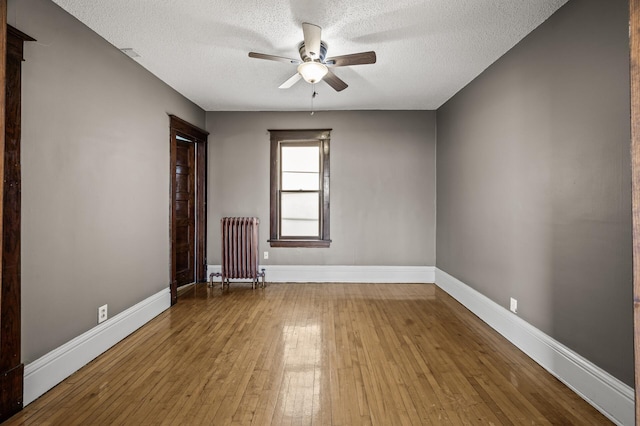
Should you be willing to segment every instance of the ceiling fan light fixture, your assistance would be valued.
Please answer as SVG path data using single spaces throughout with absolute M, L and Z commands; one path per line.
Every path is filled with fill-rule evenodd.
M 298 66 L 297 70 L 299 74 L 303 77 L 303 79 L 309 83 L 316 83 L 322 80 L 323 77 L 327 74 L 328 70 L 327 66 L 319 62 L 310 61 L 302 63 Z

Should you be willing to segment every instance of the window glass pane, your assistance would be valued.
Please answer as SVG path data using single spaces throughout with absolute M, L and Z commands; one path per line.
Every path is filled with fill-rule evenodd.
M 319 197 L 318 193 L 281 193 L 281 236 L 319 236 Z
M 281 190 L 319 190 L 319 162 L 320 156 L 319 145 L 313 146 L 293 146 L 281 145 L 281 175 L 282 179 L 281 186 Z
M 282 190 L 319 190 L 319 173 L 299 172 L 282 172 Z
M 319 173 L 319 145 L 307 146 L 298 146 L 282 145 L 281 152 L 282 170 L 285 171 L 312 172 Z

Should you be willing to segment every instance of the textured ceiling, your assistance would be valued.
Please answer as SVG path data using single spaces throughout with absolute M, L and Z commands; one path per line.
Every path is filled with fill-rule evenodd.
M 315 86 L 319 96 L 313 101 L 316 110 L 373 109 L 436 109 L 555 12 L 566 0 L 261 0 L 53 0 L 118 48 L 133 48 L 140 56 L 136 61 L 189 99 L 208 111 L 306 110 L 310 108 L 312 86 L 302 80 L 288 90 L 277 89 L 279 85 L 296 72 L 295 65 L 249 58 L 248 51 L 298 58 L 297 47 L 302 38 L 301 22 L 310 22 L 322 27 L 322 38 L 328 45 L 328 57 L 373 50 L 377 53 L 377 64 L 335 68 L 334 72 L 350 86 L 339 94 L 323 82 Z

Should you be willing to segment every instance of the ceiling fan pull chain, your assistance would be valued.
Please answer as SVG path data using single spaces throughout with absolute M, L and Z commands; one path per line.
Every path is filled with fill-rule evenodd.
M 312 83 L 312 87 L 311 106 L 311 110 L 310 115 L 314 116 L 314 98 L 317 96 L 317 92 L 315 90 L 315 83 Z

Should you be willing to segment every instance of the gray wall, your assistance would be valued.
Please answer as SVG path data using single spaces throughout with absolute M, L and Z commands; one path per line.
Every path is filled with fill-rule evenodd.
M 628 25 L 627 1 L 571 0 L 552 17 L 438 110 L 437 209 L 437 266 L 504 306 L 509 307 L 509 297 L 518 298 L 518 315 L 620 379 L 633 386 L 632 275 L 631 241 Z
M 260 218 L 260 248 L 270 252 L 270 260 L 261 260 L 261 264 L 296 265 L 435 265 L 435 113 L 431 111 L 338 111 L 334 112 L 318 112 L 312 116 L 307 112 L 207 112 L 207 130 L 211 132 L 209 144 L 208 264 L 220 264 L 220 236 L 219 223 L 221 216 L 254 215 Z M 289 129 L 332 128 L 331 139 L 331 247 L 321 249 L 299 248 L 270 248 L 267 242 L 269 235 L 269 129 Z
M 9 23 L 37 39 L 37 43 L 27 43 L 23 65 L 22 162 L 23 191 L 22 254 L 22 312 L 23 362 L 28 363 L 95 326 L 98 306 L 108 304 L 111 317 L 169 286 L 169 112 L 204 127 L 205 113 L 48 0 L 9 0 Z

